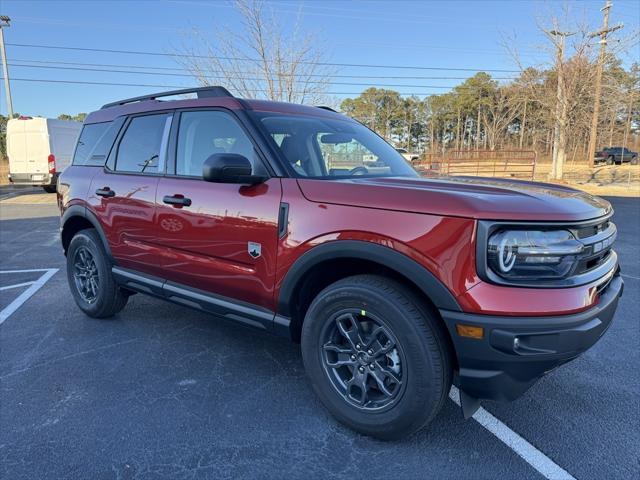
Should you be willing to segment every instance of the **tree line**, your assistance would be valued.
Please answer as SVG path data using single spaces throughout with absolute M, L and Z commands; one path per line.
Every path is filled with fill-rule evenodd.
M 342 111 L 364 123 L 396 146 L 419 152 L 441 153 L 451 149 L 533 149 L 543 156 L 563 157 L 559 163 L 586 160 L 599 66 L 603 67 L 599 120 L 597 127 L 598 148 L 615 145 L 638 147 L 640 124 L 640 67 L 637 62 L 627 69 L 619 59 L 638 45 L 640 32 L 630 32 L 627 38 L 616 38 L 603 44 L 603 31 L 593 32 L 589 25 L 576 24 L 575 15 L 566 8 L 561 19 L 555 10 L 538 25 L 548 43 L 549 54 L 545 66 L 524 66 L 513 46 L 517 41 L 505 41 L 504 47 L 518 66 L 519 75 L 505 83 L 484 72 L 479 72 L 445 94 L 405 98 L 397 91 L 370 86 L 357 97 L 338 101 L 331 98 L 333 67 L 339 66 L 327 58 L 320 39 L 302 27 L 299 16 L 292 18 L 290 25 L 275 21 L 275 7 L 262 0 L 234 0 L 234 4 L 243 22 L 239 32 L 216 26 L 210 34 L 195 29 L 190 48 L 176 49 L 176 58 L 193 76 L 200 85 L 228 85 L 238 96 L 300 103 L 340 105 Z M 599 45 L 606 45 L 599 57 Z M 623 29 L 621 24 L 610 31 Z M 564 47 L 567 38 L 567 57 Z
M 398 91 L 371 87 L 355 98 L 346 98 L 339 107 L 344 113 L 357 119 L 397 146 L 411 151 L 441 153 L 450 149 L 532 149 L 543 155 L 551 153 L 555 123 L 554 112 L 557 84 L 557 71 L 553 68 L 547 70 L 527 68 L 511 81 L 501 84 L 488 73 L 479 72 L 445 94 L 428 96 L 423 99 L 413 96 L 404 99 Z M 640 65 L 636 63 L 627 71 L 618 59 L 611 59 L 605 67 L 598 133 L 599 147 L 618 145 L 637 146 L 640 129 Z M 568 79 L 568 114 L 567 161 L 580 161 L 585 159 L 589 137 L 590 115 L 593 104 L 592 73 L 593 65 L 585 58 L 574 58 L 565 63 L 565 75 Z

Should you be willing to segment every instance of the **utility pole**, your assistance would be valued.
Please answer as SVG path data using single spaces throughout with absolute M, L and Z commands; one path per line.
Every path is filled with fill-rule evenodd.
M 557 91 L 555 121 L 553 147 L 552 168 L 549 177 L 552 179 L 562 179 L 565 156 L 566 133 L 568 106 L 564 77 L 564 50 L 566 37 L 576 34 L 573 32 L 563 32 L 556 30 L 552 30 L 546 33 L 552 38 L 557 50 L 556 62 L 557 84 Z M 554 39 L 559 36 L 558 40 Z
M 9 77 L 6 55 L 4 42 L 4 38 L 3 29 L 10 26 L 10 17 L 2 15 L 4 16 L 0 16 L 0 51 L 2 59 L 3 69 L 3 73 L 4 81 L 7 97 L 8 118 L 11 119 L 13 116 L 12 98 L 11 95 Z
M 594 159 L 597 141 L 597 131 L 599 116 L 602 76 L 605 58 L 605 54 L 608 34 L 624 27 L 621 23 L 609 29 L 609 15 L 612 4 L 611 0 L 607 0 L 606 5 L 600 10 L 604 12 L 603 22 L 603 26 L 601 30 L 589 34 L 589 38 L 600 37 L 600 44 L 599 55 L 596 67 L 596 76 L 594 98 L 594 103 L 591 122 L 588 150 L 588 156 L 589 166 L 593 167 L 594 163 Z

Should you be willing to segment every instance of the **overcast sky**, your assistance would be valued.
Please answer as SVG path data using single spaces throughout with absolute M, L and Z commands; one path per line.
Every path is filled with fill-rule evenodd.
M 183 86 L 192 86 L 196 83 L 188 77 L 110 72 L 88 72 L 71 68 L 87 68 L 86 63 L 124 65 L 119 70 L 130 70 L 135 66 L 178 68 L 178 64 L 169 56 L 65 50 L 11 45 L 24 44 L 167 53 L 190 38 L 185 32 L 194 27 L 209 32 L 214 24 L 226 24 L 235 29 L 239 23 L 238 15 L 227 1 L 127 1 L 81 2 L 1 0 L 0 14 L 11 16 L 12 26 L 4 31 L 10 64 L 14 110 L 23 114 L 48 116 L 91 111 L 110 101 L 164 89 L 152 87 L 30 82 L 25 79 Z M 543 22 L 560 9 L 562 3 L 549 1 L 343 1 L 313 1 L 281 0 L 271 2 L 275 16 L 288 24 L 301 11 L 303 28 L 313 30 L 322 41 L 328 61 L 338 63 L 490 70 L 516 70 L 516 66 L 502 45 L 505 38 L 512 38 L 525 63 L 538 66 L 549 59 L 542 46 L 546 43 L 535 22 Z M 364 85 L 333 85 L 332 90 L 338 97 L 355 96 L 368 85 L 395 84 L 413 85 L 409 87 L 389 87 L 404 93 L 442 93 L 463 80 L 359 78 L 340 80 Z M 473 72 L 439 70 L 411 70 L 400 68 L 340 67 L 338 73 L 344 75 L 465 77 Z M 625 22 L 625 33 L 638 31 L 640 20 L 640 0 L 615 0 L 610 23 Z M 573 18 L 590 22 L 594 29 L 601 25 L 603 0 L 570 2 Z M 636 46 L 624 60 L 627 65 L 640 59 L 640 47 Z M 26 63 L 32 65 L 66 67 L 62 69 L 37 68 L 17 65 Z M 0 113 L 7 113 L 3 84 Z M 495 71 L 494 76 L 505 79 L 515 74 Z

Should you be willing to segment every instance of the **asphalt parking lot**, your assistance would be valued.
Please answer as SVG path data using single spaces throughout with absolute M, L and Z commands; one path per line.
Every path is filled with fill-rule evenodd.
M 401 442 L 385 443 L 358 435 L 336 423 L 319 404 L 306 380 L 297 344 L 215 319 L 207 315 L 141 295 L 135 295 L 121 314 L 110 320 L 87 319 L 76 307 L 67 289 L 64 258 L 59 244 L 57 211 L 51 197 L 33 195 L 33 201 L 13 196 L 0 202 L 0 311 L 29 289 L 38 290 L 0 324 L 0 477 L 9 479 L 34 478 L 148 479 L 167 478 L 470 478 L 542 478 L 546 477 L 477 420 L 463 420 L 460 411 L 451 400 L 429 428 Z M 577 479 L 627 479 L 640 477 L 640 254 L 640 198 L 612 198 L 620 237 L 617 242 L 626 288 L 612 327 L 593 349 L 539 381 L 524 397 L 510 404 L 485 402 L 484 408 L 499 420 L 498 427 L 520 435 L 559 469 L 545 475 L 551 479 L 560 470 Z

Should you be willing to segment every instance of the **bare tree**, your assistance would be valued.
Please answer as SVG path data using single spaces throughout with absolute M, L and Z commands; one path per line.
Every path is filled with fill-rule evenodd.
M 517 116 L 520 106 L 511 91 L 506 87 L 502 87 L 493 92 L 486 107 L 482 110 L 481 115 L 489 148 L 490 150 L 494 150 L 503 140 L 506 135 L 509 126 Z
M 333 72 L 327 65 L 317 38 L 313 33 L 302 32 L 300 13 L 290 22 L 286 22 L 291 28 L 284 28 L 284 22 L 278 22 L 273 12 L 264 0 L 234 0 L 233 3 L 241 17 L 242 28 L 238 30 L 227 27 L 215 28 L 211 35 L 196 29 L 192 31 L 190 44 L 200 47 L 184 47 L 175 54 L 176 58 L 195 78 L 201 86 L 222 84 L 239 96 L 297 103 L 319 103 L 328 101 L 327 92 Z

